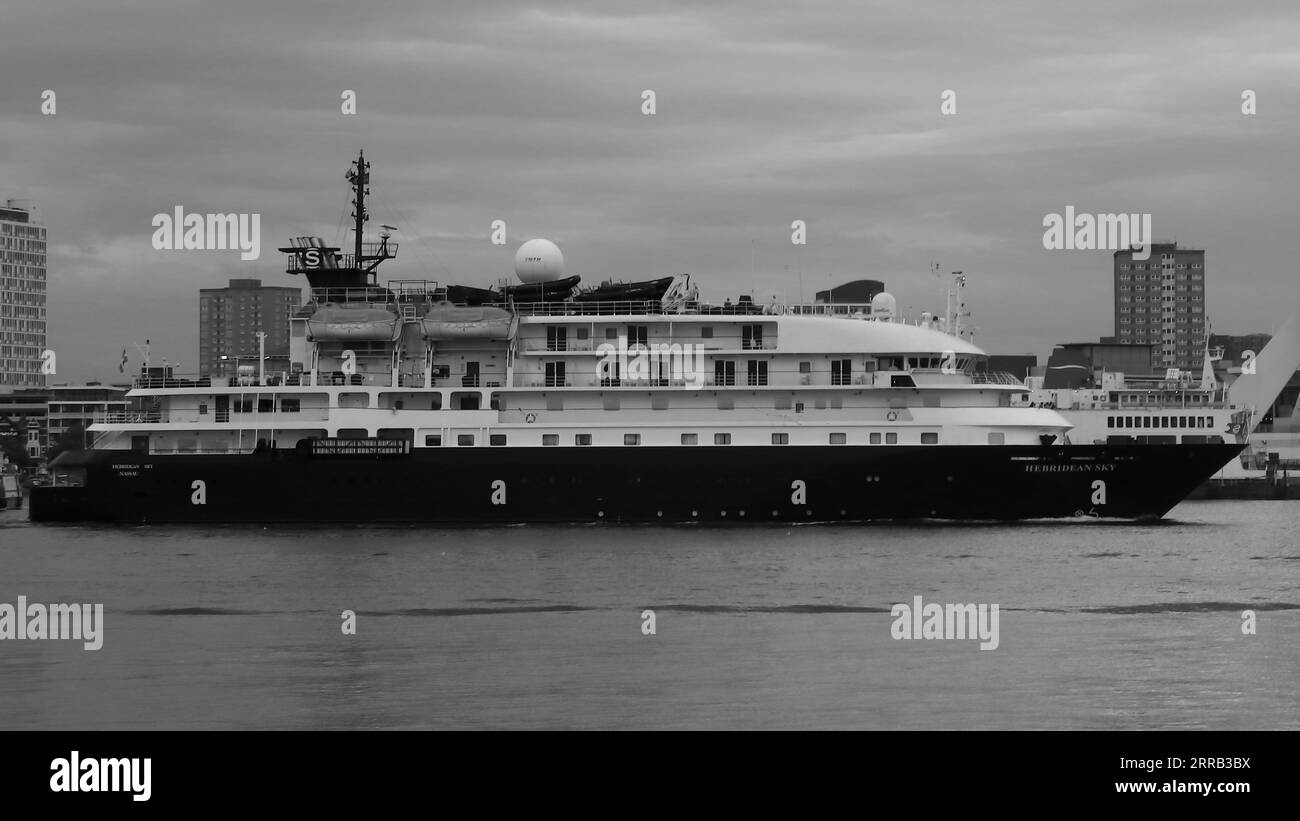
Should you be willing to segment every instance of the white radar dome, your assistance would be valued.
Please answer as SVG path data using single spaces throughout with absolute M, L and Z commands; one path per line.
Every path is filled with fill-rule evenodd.
M 546 239 L 533 239 L 521 244 L 515 256 L 515 271 L 518 278 L 525 284 L 554 281 L 560 279 L 564 270 L 564 257 L 556 244 Z
M 873 297 L 872 302 L 872 316 L 877 319 L 892 320 L 896 314 L 896 300 L 892 295 L 886 292 L 880 292 Z

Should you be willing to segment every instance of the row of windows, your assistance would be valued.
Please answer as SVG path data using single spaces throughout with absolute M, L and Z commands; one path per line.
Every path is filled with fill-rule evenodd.
M 899 435 L 895 432 L 881 433 L 869 433 L 869 443 L 874 444 L 897 444 Z M 713 435 L 714 445 L 723 446 L 732 444 L 732 433 L 720 432 Z M 694 446 L 699 444 L 699 435 L 695 433 L 681 433 L 680 438 L 681 445 Z M 475 446 L 476 434 L 457 434 L 457 446 Z M 574 434 L 574 446 L 590 446 L 593 440 L 590 433 Z M 624 446 L 639 446 L 641 442 L 641 433 L 624 433 Z M 424 437 L 425 447 L 438 447 L 442 446 L 442 435 L 430 434 Z M 846 444 L 847 436 L 842 432 L 833 432 L 828 435 L 829 444 L 836 445 Z M 789 445 L 789 433 L 771 433 L 772 445 Z M 489 434 L 489 446 L 506 446 L 507 434 Z M 560 446 L 560 434 L 543 434 L 542 441 L 543 446 Z M 921 444 L 938 444 L 938 432 L 922 432 Z M 340 438 L 345 438 L 346 431 L 340 431 Z M 991 434 L 990 442 L 994 441 Z
M 1214 428 L 1214 416 L 1189 416 L 1185 415 L 1171 416 L 1107 416 L 1107 428 Z
M 1119 268 L 1121 271 L 1136 270 L 1156 270 L 1163 266 L 1158 264 L 1152 263 L 1134 263 L 1130 264 L 1126 263 L 1120 264 Z M 1163 267 L 1171 267 L 1180 270 L 1188 269 L 1189 263 L 1178 263 L 1166 265 Z M 1201 270 L 1203 266 L 1201 263 L 1190 263 L 1191 270 Z

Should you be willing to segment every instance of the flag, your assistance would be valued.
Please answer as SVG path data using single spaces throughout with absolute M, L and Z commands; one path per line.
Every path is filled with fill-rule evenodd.
M 121 360 L 119 366 L 119 371 L 124 373 L 125 365 L 127 364 L 128 360 L 126 349 L 123 349 Z

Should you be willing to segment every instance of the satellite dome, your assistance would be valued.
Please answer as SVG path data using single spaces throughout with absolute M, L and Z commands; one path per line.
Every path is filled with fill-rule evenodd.
M 872 302 L 872 314 L 874 318 L 886 320 L 892 320 L 896 314 L 896 300 L 892 295 L 886 292 L 880 292 L 873 297 Z
M 564 259 L 559 247 L 548 239 L 533 239 L 521 244 L 515 256 L 515 271 L 518 278 L 525 284 L 554 281 L 562 278 L 564 267 Z

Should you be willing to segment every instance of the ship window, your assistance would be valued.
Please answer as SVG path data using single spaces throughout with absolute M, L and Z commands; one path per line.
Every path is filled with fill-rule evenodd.
M 803 374 L 807 374 L 811 372 L 811 363 L 806 361 L 801 361 L 799 364 L 799 373 Z
M 348 428 L 339 429 L 337 438 L 342 439 L 363 439 L 368 438 L 369 434 L 367 429 L 361 428 L 348 429 Z
M 429 434 L 424 437 L 424 443 L 426 447 L 440 447 L 442 443 L 442 438 L 440 434 Z
M 198 411 L 200 415 L 206 415 L 208 412 L 208 405 L 205 403 L 200 403 Z
M 563 351 L 567 350 L 567 329 L 562 326 L 547 326 L 547 350 L 554 351 Z
M 287 413 L 295 413 L 300 412 L 300 399 L 281 399 L 281 411 Z M 206 413 L 206 406 L 200 406 L 200 413 Z
M 252 413 L 252 399 L 236 399 L 232 404 L 232 410 L 237 413 Z
M 1107 428 L 1114 428 L 1114 423 L 1115 417 L 1111 416 L 1107 416 Z
M 1001 432 L 989 432 L 987 435 L 987 443 L 991 445 L 1001 445 L 1005 444 L 1005 434 Z
M 507 443 L 507 434 L 490 434 L 489 439 L 489 444 L 492 446 L 505 446 Z
M 789 437 L 788 433 L 771 433 L 771 442 L 775 445 L 785 445 L 789 443 Z
M 575 445 L 582 446 L 587 446 L 591 445 L 591 434 L 575 434 Z
M 472 446 L 475 442 L 475 438 L 473 434 L 459 434 L 457 437 L 457 442 L 458 446 Z
M 617 339 L 617 328 L 613 327 L 607 327 L 605 330 L 605 335 L 607 340 L 613 340 Z
M 921 435 L 921 444 L 938 444 L 938 432 L 923 432 Z
M 1206 427 L 1214 427 L 1214 420 L 1212 416 L 1206 418 Z
M 559 434 L 543 434 L 542 441 L 543 446 L 559 446 Z
M 378 438 L 388 440 L 399 440 L 414 441 L 414 430 L 407 428 L 382 428 L 378 430 Z
M 847 359 L 831 360 L 831 385 L 845 385 L 851 383 L 851 360 Z
M 440 393 L 434 393 L 431 398 L 431 410 L 440 410 L 442 407 L 442 394 Z
M 896 444 L 898 440 L 898 437 L 897 433 L 891 432 L 886 434 L 886 444 Z
M 1179 416 L 1179 426 L 1184 428 L 1188 426 L 1187 420 L 1187 416 Z
M 874 432 L 870 434 L 869 440 L 870 444 L 881 444 L 881 433 L 877 432 Z
M 634 345 L 648 345 L 648 326 L 640 325 L 629 325 L 627 328 L 627 344 L 629 348 Z
M 640 444 L 640 434 L 632 433 L 624 433 L 624 446 L 635 446 Z
M 758 324 L 747 324 L 742 326 L 742 349 L 747 350 L 762 349 L 763 345 L 762 334 L 762 326 Z
M 715 384 L 731 386 L 735 384 L 735 361 L 719 360 L 715 362 Z
M 579 327 L 575 329 L 575 335 L 577 339 L 581 340 L 585 340 L 589 338 L 589 329 L 585 327 Z
M 799 403 L 795 403 L 795 407 L 794 409 L 796 413 L 803 413 L 806 405 L 802 402 L 797 402 Z
M 709 339 L 713 338 L 713 330 L 712 326 L 702 326 L 701 329 L 701 338 Z
M 846 434 L 842 432 L 833 432 L 829 434 L 829 443 L 833 445 L 841 445 L 846 444 Z
M 714 445 L 727 445 L 731 444 L 731 433 L 714 433 Z
M 451 403 L 453 409 L 466 410 L 478 410 L 480 406 L 480 396 L 477 392 L 471 393 L 461 393 L 457 392 L 452 394 Z
M 767 385 L 768 365 L 767 361 L 757 360 L 748 360 L 747 365 L 747 369 L 748 385 Z
M 545 387 L 563 387 L 566 383 L 566 363 L 562 361 L 551 361 L 545 363 Z
M 1143 417 L 1143 421 L 1142 428 L 1151 428 L 1151 417 Z
M 698 444 L 698 434 L 694 433 L 681 433 L 681 444 L 684 445 L 693 446 Z

